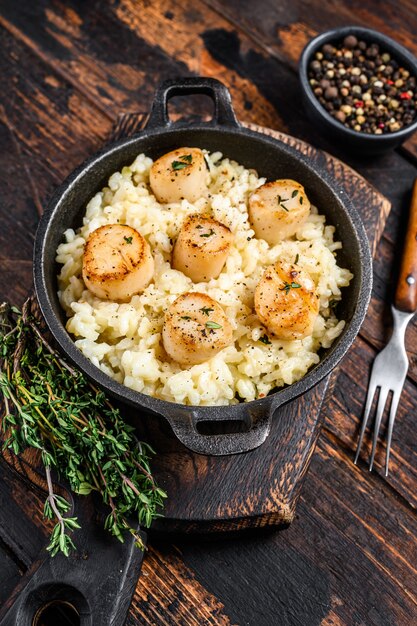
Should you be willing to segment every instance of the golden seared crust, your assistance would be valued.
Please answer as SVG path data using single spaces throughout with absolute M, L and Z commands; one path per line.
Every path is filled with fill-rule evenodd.
M 319 311 L 319 297 L 316 292 L 314 283 L 309 274 L 296 265 L 278 261 L 266 269 L 255 291 L 255 310 L 261 322 L 265 325 L 269 332 L 273 333 L 277 338 L 286 340 L 299 339 L 311 334 L 313 330 L 314 323 Z
M 184 238 L 186 244 L 192 247 L 204 248 L 215 254 L 219 254 L 229 250 L 233 240 L 233 235 L 229 228 L 220 222 L 209 216 L 201 215 L 192 215 L 187 217 L 182 226 L 180 232 L 181 238 Z M 215 230 L 213 234 L 209 234 L 211 230 Z
M 207 189 L 208 169 L 204 157 L 204 153 L 198 148 L 193 148 L 183 147 L 172 151 L 163 155 L 152 164 L 150 171 L 150 185 L 157 200 L 161 203 L 179 202 L 184 199 L 190 202 L 194 202 L 207 193 Z
M 220 304 L 206 294 L 194 292 L 187 292 L 175 300 L 166 313 L 162 332 L 164 346 L 167 353 L 173 360 L 185 365 L 192 365 L 206 361 L 232 342 L 233 338 L 232 328 Z
M 102 226 L 91 233 L 85 245 L 83 261 L 83 271 L 91 278 L 102 280 L 114 280 L 124 276 L 130 271 L 142 263 L 148 246 L 147 242 L 137 230 L 125 225 L 112 224 Z M 105 246 L 106 252 L 102 253 Z M 132 241 L 128 243 L 131 237 Z
M 228 227 L 209 216 L 199 215 L 191 215 L 184 221 L 177 238 L 173 251 L 172 266 L 191 278 L 195 282 L 205 281 L 218 277 L 224 266 L 233 241 L 233 235 Z
M 293 236 L 300 225 L 306 221 L 310 212 L 310 203 L 303 186 L 299 183 L 291 179 L 281 179 L 266 183 L 257 189 L 249 198 L 249 216 L 251 224 L 255 232 L 256 237 L 264 239 L 272 246 L 282 240 Z
M 149 283 L 153 276 L 154 264 L 149 245 L 139 232 L 129 226 L 117 224 L 110 224 L 98 228 L 90 234 L 84 248 L 82 275 L 87 288 L 98 297 L 113 300 L 127 300 L 133 295 L 142 291 Z

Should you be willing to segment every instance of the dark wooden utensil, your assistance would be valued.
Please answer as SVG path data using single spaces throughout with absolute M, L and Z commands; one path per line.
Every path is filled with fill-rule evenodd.
M 79 520 L 82 528 L 74 533 L 74 541 L 77 546 L 77 552 L 67 557 L 60 553 L 51 559 L 44 549 L 28 572 L 22 578 L 10 597 L 0 610 L 0 626 L 41 626 L 55 622 L 53 626 L 63 626 L 67 624 L 85 626 L 120 626 L 125 621 L 140 571 L 144 554 L 134 544 L 133 538 L 129 535 L 123 544 L 109 535 L 97 521 L 97 511 L 91 497 L 78 497 L 74 499 L 75 513 Z
M 399 310 L 410 313 L 415 313 L 417 310 L 417 178 L 413 186 L 413 190 L 407 229 L 400 271 L 395 297 L 395 305 Z

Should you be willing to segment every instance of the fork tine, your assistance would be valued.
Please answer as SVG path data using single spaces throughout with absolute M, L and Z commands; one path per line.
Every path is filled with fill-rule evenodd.
M 367 424 L 373 400 L 377 386 L 376 384 L 372 382 L 372 374 L 371 379 L 369 383 L 365 409 L 359 438 L 355 457 L 354 464 L 357 464 Z
M 389 463 L 391 443 L 394 424 L 399 401 L 401 395 L 402 389 L 393 391 L 393 393 L 390 410 L 388 426 L 387 442 L 386 449 L 385 475 L 388 476 L 389 470 Z
M 388 397 L 389 389 L 385 387 L 381 387 L 380 390 L 377 407 L 375 423 L 373 438 L 371 455 L 369 467 L 369 471 L 372 471 L 376 449 L 377 441 L 378 437 L 383 414 L 386 403 L 387 397 Z

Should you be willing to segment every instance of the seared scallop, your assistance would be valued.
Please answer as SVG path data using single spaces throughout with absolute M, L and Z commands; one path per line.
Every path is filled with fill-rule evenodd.
M 210 217 L 198 215 L 192 215 L 185 220 L 178 235 L 173 251 L 172 266 L 189 277 L 195 282 L 207 281 L 212 278 L 218 277 L 226 261 L 233 240 L 233 236 L 229 228 Z
M 150 186 L 158 202 L 163 203 L 179 202 L 184 199 L 192 203 L 207 193 L 208 171 L 203 152 L 197 148 L 189 148 L 185 147 L 170 152 L 162 156 L 152 164 L 150 171 Z
M 282 179 L 267 183 L 256 189 L 249 199 L 249 216 L 251 224 L 257 238 L 265 239 L 271 246 L 294 235 L 299 226 L 307 220 L 310 210 L 310 203 L 303 187 L 300 183 L 290 179 Z
M 300 339 L 312 334 L 314 323 L 319 311 L 319 297 L 316 293 L 314 282 L 308 273 L 294 264 L 278 262 L 267 267 L 255 291 L 255 310 L 260 320 L 265 326 L 276 338 L 286 340 Z
M 148 285 L 153 277 L 154 269 L 154 261 L 148 244 L 141 234 L 130 226 L 115 224 L 108 224 L 100 227 L 90 234 L 86 243 L 84 251 L 82 273 L 84 281 L 87 287 L 93 294 L 102 299 L 124 301 L 128 300 L 135 294 L 142 292 Z
M 231 344 L 233 339 L 232 328 L 220 304 L 205 293 L 184 293 L 175 300 L 166 313 L 162 332 L 163 344 L 168 355 L 174 360 L 184 366 L 199 364 L 209 359 L 225 347 Z

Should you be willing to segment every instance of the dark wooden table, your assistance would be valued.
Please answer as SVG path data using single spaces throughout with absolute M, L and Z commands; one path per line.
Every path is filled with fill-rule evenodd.
M 296 67 L 302 47 L 317 32 L 351 23 L 372 26 L 394 37 L 417 55 L 417 5 L 410 0 L 345 0 L 340 2 L 252 0 L 115 0 L 111 1 L 53 0 L 3 0 L 0 4 L 0 143 L 0 241 L 1 295 L 20 303 L 31 289 L 31 260 L 34 231 L 45 199 L 70 170 L 104 142 L 119 112 L 148 110 L 156 83 L 167 77 L 197 74 L 214 76 L 229 85 L 238 117 L 295 135 L 344 159 L 391 200 L 393 207 L 374 262 L 375 284 L 370 311 L 358 341 L 360 349 L 344 358 L 339 383 L 324 403 L 325 424 L 300 500 L 297 519 L 289 529 L 280 533 L 265 531 L 217 537 L 167 537 L 149 533 L 149 548 L 127 624 L 245 624 L 253 626 L 373 625 L 402 626 L 417 624 L 417 438 L 415 425 L 417 400 L 417 323 L 411 324 L 406 337 L 411 362 L 394 433 L 391 474 L 385 479 L 380 454 L 375 472 L 369 474 L 364 463 L 355 468 L 352 459 L 371 361 L 390 331 L 389 307 L 412 183 L 416 175 L 417 136 L 397 151 L 380 158 L 360 160 L 345 154 L 343 146 L 328 144 L 306 118 L 300 100 Z M 0 525 L 11 540 L 0 539 L 0 601 L 6 597 L 30 565 L 46 536 L 40 513 L 41 498 L 0 462 Z

